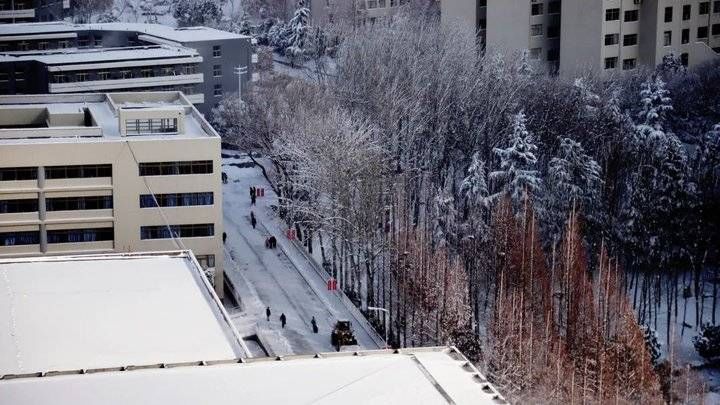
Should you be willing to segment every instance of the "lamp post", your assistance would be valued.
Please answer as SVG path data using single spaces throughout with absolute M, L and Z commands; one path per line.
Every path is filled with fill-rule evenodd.
M 239 66 L 234 69 L 235 74 L 238 75 L 238 97 L 239 101 L 242 101 L 242 93 L 241 95 L 242 87 L 242 76 L 248 73 L 248 69 L 246 65 L 242 67 Z
M 389 319 L 389 312 L 388 310 L 384 308 L 368 306 L 367 309 L 369 311 L 377 311 L 384 312 L 383 319 L 384 317 L 385 331 L 385 339 L 386 349 L 388 346 L 388 341 Z

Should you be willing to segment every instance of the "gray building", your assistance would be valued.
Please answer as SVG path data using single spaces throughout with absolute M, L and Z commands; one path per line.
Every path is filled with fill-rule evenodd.
M 38 21 L 53 21 L 60 20 L 69 15 L 70 9 L 70 0 L 0 0 L 0 24 L 7 23 L 16 23 Z
M 572 76 L 585 71 L 604 72 L 608 73 L 620 70 L 631 70 L 641 65 L 654 66 L 662 61 L 665 55 L 672 53 L 680 57 L 684 64 L 693 66 L 720 56 L 720 0 L 491 0 L 441 0 L 442 23 L 475 32 L 481 45 L 489 51 L 528 51 L 530 58 L 565 76 Z
M 224 94 L 237 93 L 241 85 L 244 90 L 252 77 L 253 54 L 250 37 L 235 34 L 204 27 L 174 28 L 156 24 L 111 23 L 79 25 L 64 22 L 15 24 L 0 26 L 0 94 L 47 94 L 91 92 L 146 91 L 183 91 L 203 114 L 208 114 Z M 247 68 L 247 73 L 239 77 L 236 73 L 236 68 Z

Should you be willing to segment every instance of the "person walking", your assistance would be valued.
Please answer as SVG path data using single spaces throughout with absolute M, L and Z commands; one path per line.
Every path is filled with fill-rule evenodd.
M 251 205 L 255 205 L 256 203 L 256 198 L 257 192 L 255 186 L 251 187 L 250 191 Z
M 318 327 L 315 317 L 313 315 L 311 322 L 313 333 L 317 334 L 319 330 Z
M 270 321 L 271 311 L 270 307 L 268 306 L 266 309 L 266 317 L 268 322 Z
M 250 214 L 251 220 L 251 224 L 254 230 L 256 227 L 257 221 L 253 211 L 251 211 Z
M 282 313 L 280 317 L 280 321 L 281 321 L 282 328 L 284 328 L 286 324 L 286 317 L 284 313 Z
M 223 232 L 222 234 L 222 238 L 223 244 L 225 244 L 227 237 L 227 236 L 226 232 Z

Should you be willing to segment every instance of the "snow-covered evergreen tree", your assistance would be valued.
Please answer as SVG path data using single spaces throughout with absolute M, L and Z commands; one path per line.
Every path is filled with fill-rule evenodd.
M 501 185 L 501 190 L 493 195 L 493 200 L 501 197 L 504 192 L 508 194 L 516 207 L 541 187 L 541 179 L 539 173 L 535 168 L 537 161 L 536 155 L 537 147 L 534 143 L 532 133 L 526 128 L 526 117 L 524 113 L 520 112 L 513 117 L 513 129 L 510 138 L 510 145 L 506 148 L 494 148 L 494 152 L 500 160 L 500 170 L 490 172 L 490 179 Z
M 286 55 L 291 58 L 294 62 L 302 58 L 305 52 L 305 45 L 308 28 L 309 18 L 310 11 L 306 5 L 306 0 L 298 0 L 294 16 L 289 23 L 291 34 L 289 40 L 289 45 L 286 49 Z
M 483 206 L 487 205 L 488 189 L 486 178 L 487 174 L 486 173 L 485 163 L 482 159 L 481 161 L 479 152 L 477 152 L 473 155 L 471 163 L 467 170 L 467 175 L 463 180 L 461 184 L 461 191 L 467 200 L 469 205 L 474 207 L 479 206 Z
M 600 165 L 591 157 L 587 154 L 580 143 L 568 138 L 561 139 L 559 155 L 551 159 L 548 169 L 548 177 L 547 188 L 543 200 L 543 212 L 548 229 L 548 233 L 553 244 L 560 240 L 564 227 L 564 223 L 573 209 L 582 213 L 584 217 L 592 222 L 596 221 L 597 210 L 600 200 L 602 182 Z
M 179 26 L 183 27 L 188 26 L 204 26 L 217 24 L 222 18 L 222 10 L 217 2 L 210 0 L 178 0 L 175 5 L 174 14 Z
M 666 115 L 673 110 L 670 96 L 664 82 L 658 75 L 649 79 L 642 84 L 640 94 L 640 109 L 637 122 L 635 126 L 635 142 L 637 147 L 646 147 L 651 143 L 665 138 Z

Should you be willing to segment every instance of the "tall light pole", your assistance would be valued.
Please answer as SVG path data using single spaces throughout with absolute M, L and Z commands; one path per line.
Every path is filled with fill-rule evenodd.
M 368 306 L 367 309 L 369 311 L 377 311 L 384 312 L 383 317 L 385 321 L 384 323 L 385 325 L 385 339 L 386 349 L 388 346 L 388 341 L 389 319 L 389 312 L 388 310 L 384 308 Z
M 238 96 L 239 104 L 242 100 L 242 76 L 247 74 L 248 72 L 248 67 L 246 66 L 239 66 L 234 69 L 234 73 L 239 76 L 238 77 Z

